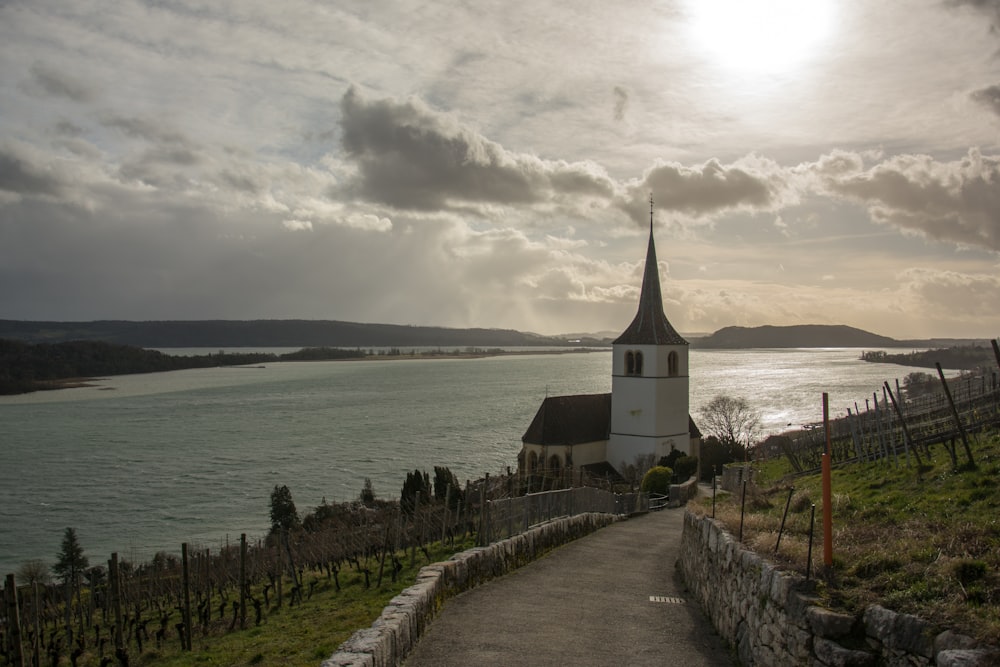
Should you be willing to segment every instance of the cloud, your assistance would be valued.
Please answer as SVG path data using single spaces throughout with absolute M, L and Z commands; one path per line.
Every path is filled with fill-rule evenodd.
M 623 121 L 628 107 L 629 97 L 627 90 L 620 86 L 614 86 L 613 91 L 615 100 L 614 109 L 614 119 L 619 122 Z
M 711 159 L 700 165 L 689 167 L 676 162 L 657 161 L 644 175 L 640 181 L 628 184 L 628 197 L 619 204 L 635 222 L 643 224 L 648 220 L 648 196 L 653 193 L 656 207 L 686 214 L 694 218 L 709 218 L 722 212 L 740 210 L 773 210 L 796 201 L 796 194 L 787 184 L 785 172 L 774 162 L 751 154 L 731 164 L 722 164 L 718 159 Z
M 969 7 L 982 12 L 991 19 L 991 29 L 994 33 L 1000 25 L 1000 2 L 997 0 L 948 0 L 947 4 L 956 7 Z
M 974 91 L 970 95 L 971 99 L 989 110 L 996 115 L 1000 116 L 1000 85 L 993 85 Z
M 1000 156 L 984 156 L 976 149 L 971 149 L 961 160 L 940 162 L 927 155 L 900 155 L 889 158 L 867 169 L 833 171 L 822 168 L 823 161 L 818 162 L 816 171 L 828 191 L 866 204 L 873 220 L 925 235 L 930 238 L 1000 251 L 1000 219 L 996 216 L 1000 208 Z
M 289 231 L 313 231 L 313 226 L 312 222 L 292 219 L 282 221 L 282 226 Z
M 369 100 L 352 87 L 341 99 L 342 148 L 358 169 L 357 179 L 350 185 L 362 199 L 411 210 L 449 209 L 460 203 L 493 203 L 507 205 L 530 205 L 572 196 L 610 198 L 614 184 L 602 169 L 591 163 L 547 162 L 532 155 L 511 152 L 457 122 L 453 117 L 433 111 L 416 98 L 401 103 L 393 99 Z
M 954 271 L 919 268 L 906 270 L 901 276 L 904 290 L 919 298 L 925 308 L 940 315 L 970 319 L 981 317 L 991 317 L 1000 311 L 1000 277 L 993 274 L 970 274 Z
M 24 154 L 9 146 L 0 146 L 0 190 L 20 195 L 24 194 L 51 195 L 59 194 L 62 190 L 61 180 L 50 170 L 35 164 Z
M 75 102 L 85 103 L 91 101 L 94 97 L 93 91 L 84 85 L 77 79 L 54 69 L 43 63 L 35 62 L 30 69 L 31 78 L 29 88 L 49 96 L 66 98 Z

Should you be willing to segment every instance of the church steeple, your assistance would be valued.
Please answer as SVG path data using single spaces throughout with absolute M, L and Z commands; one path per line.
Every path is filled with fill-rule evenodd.
M 668 321 L 663 310 L 662 298 L 653 233 L 653 198 L 650 194 L 650 228 L 648 245 L 638 310 L 633 322 L 613 344 L 642 345 L 688 345 L 687 341 L 680 336 Z

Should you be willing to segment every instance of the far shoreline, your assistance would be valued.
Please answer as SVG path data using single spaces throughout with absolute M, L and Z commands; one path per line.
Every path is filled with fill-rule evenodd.
M 439 350 L 405 353 L 364 353 L 359 356 L 318 357 L 314 359 L 277 357 L 272 359 L 250 364 L 219 364 L 215 368 L 250 369 L 265 368 L 267 363 L 298 363 L 306 361 L 321 362 L 396 360 L 407 361 L 441 359 L 475 359 L 506 356 L 524 356 L 578 354 L 601 352 L 610 352 L 611 348 L 580 347 L 568 349 L 541 349 L 526 350 L 482 349 L 474 348 L 467 350 L 454 349 L 450 351 Z M 78 388 L 98 388 L 102 390 L 113 390 L 113 387 L 99 387 L 97 381 L 106 380 L 111 376 L 74 376 L 70 377 L 34 381 L 28 390 L 5 395 L 21 395 L 44 391 L 53 391 Z M 204 367 L 194 366 L 190 368 L 180 368 L 161 371 L 153 371 L 130 373 L 119 373 L 113 375 L 139 375 L 157 372 L 171 372 L 179 370 L 191 370 Z

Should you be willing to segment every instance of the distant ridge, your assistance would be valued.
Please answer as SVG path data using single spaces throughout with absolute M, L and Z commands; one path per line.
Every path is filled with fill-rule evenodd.
M 852 347 L 866 348 L 881 347 L 907 347 L 914 341 L 901 341 L 844 325 L 811 325 L 771 326 L 749 327 L 732 326 L 721 329 L 708 336 L 692 340 L 691 344 L 693 348 L 715 349 Z
M 457 329 L 440 327 L 370 324 L 323 320 L 270 320 L 130 321 L 109 320 L 85 322 L 55 322 L 0 320 L 0 339 L 11 339 L 34 343 L 54 343 L 70 341 L 101 341 L 150 348 L 195 347 L 345 347 L 349 348 L 384 347 L 468 347 L 564 346 L 570 343 L 565 339 L 503 329 Z M 575 345 L 600 344 L 600 341 L 576 341 Z

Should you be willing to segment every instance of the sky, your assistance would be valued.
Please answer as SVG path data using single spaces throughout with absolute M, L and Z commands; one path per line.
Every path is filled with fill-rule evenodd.
M 342 2 L 225 0 L 0 0 L 0 320 L 314 319 L 458 327 L 509 328 L 546 334 L 623 331 L 636 311 L 653 197 L 653 222 L 666 315 L 681 332 L 710 332 L 729 325 L 846 324 L 896 338 L 999 336 L 1000 318 L 1000 0 L 678 0 L 631 2 Z

